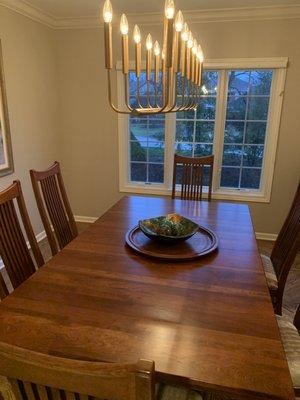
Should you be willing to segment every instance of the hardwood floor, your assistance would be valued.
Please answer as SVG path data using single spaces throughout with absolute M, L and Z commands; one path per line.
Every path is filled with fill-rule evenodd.
M 283 304 L 283 313 L 289 320 L 293 321 L 294 315 L 297 307 L 300 302 L 300 251 L 297 256 L 293 266 L 288 277 L 286 288 L 284 293 Z M 48 243 L 47 239 L 45 239 L 39 243 L 43 256 L 46 262 L 52 257 L 50 247 Z M 258 245 L 260 252 L 266 254 L 270 254 L 273 246 L 275 242 L 258 240 Z M 2 268 L 2 274 L 7 285 L 9 290 L 13 290 L 5 270 Z M 88 227 L 89 224 L 83 223 L 77 223 L 78 227 L 79 233 Z

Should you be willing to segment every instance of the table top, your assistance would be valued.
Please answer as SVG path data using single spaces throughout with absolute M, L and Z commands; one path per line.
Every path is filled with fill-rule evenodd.
M 129 196 L 122 199 L 0 304 L 0 340 L 9 343 L 44 353 L 75 358 L 99 360 L 109 362 L 136 362 L 140 357 L 156 361 L 157 380 L 182 383 L 195 387 L 218 390 L 238 399 L 293 399 L 292 385 L 279 334 L 255 238 L 248 205 L 217 202 L 200 202 L 176 200 L 162 197 L 145 197 Z M 161 215 L 172 212 L 179 213 L 213 230 L 219 237 L 219 248 L 217 252 L 202 259 L 178 263 L 162 261 L 141 257 L 125 245 L 125 233 L 141 219 Z

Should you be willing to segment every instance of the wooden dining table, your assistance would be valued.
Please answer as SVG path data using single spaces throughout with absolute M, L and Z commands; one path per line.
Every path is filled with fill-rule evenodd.
M 223 395 L 224 399 L 274 399 L 289 400 L 294 398 L 292 384 L 258 249 L 248 205 L 223 202 L 199 202 L 157 197 L 125 196 L 117 203 L 11 294 L 0 305 L 0 341 L 16 345 L 39 352 L 65 357 L 110 362 L 134 362 L 141 358 L 155 361 L 156 377 L 158 381 L 182 385 Z M 125 233 L 137 224 L 140 219 L 162 215 L 174 212 L 183 215 L 212 230 L 217 234 L 219 241 L 218 250 L 212 254 L 195 260 L 180 262 L 155 260 L 136 253 L 125 244 Z

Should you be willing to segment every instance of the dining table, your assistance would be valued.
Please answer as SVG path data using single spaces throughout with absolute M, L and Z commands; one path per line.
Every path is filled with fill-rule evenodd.
M 155 361 L 155 379 L 159 382 L 183 386 L 220 395 L 223 399 L 250 400 L 260 399 L 289 400 L 294 399 L 292 383 L 258 248 L 248 205 L 221 201 L 192 201 L 162 197 L 130 196 L 122 198 L 5 299 L 0 303 L 0 341 L 42 353 L 74 359 L 126 363 L 147 359 Z M 212 253 L 196 259 L 184 261 L 155 259 L 139 254 L 125 244 L 126 233 L 137 225 L 139 220 L 170 213 L 182 215 L 213 231 L 218 236 L 218 249 Z

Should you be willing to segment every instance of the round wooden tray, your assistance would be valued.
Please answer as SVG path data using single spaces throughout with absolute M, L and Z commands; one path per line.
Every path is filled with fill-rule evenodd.
M 186 260 L 190 260 L 202 257 L 211 253 L 217 249 L 218 245 L 218 238 L 210 229 L 200 226 L 197 232 L 189 239 L 185 241 L 172 244 L 164 243 L 150 239 L 142 232 L 138 226 L 137 226 L 126 233 L 126 244 L 135 251 L 145 256 L 162 260 L 182 261 Z

